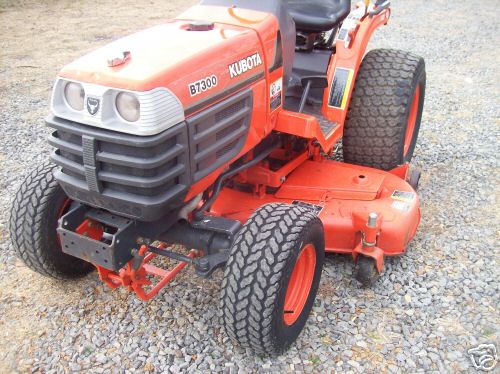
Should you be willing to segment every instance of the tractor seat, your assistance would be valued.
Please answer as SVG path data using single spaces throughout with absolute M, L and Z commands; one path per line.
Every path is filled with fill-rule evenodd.
M 290 14 L 295 22 L 297 30 L 306 32 L 317 33 L 330 30 L 343 20 L 349 13 L 351 8 L 351 0 L 285 0 Z

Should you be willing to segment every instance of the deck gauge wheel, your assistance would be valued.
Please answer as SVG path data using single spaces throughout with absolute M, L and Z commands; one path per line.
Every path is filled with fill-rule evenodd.
M 370 287 L 376 282 L 380 275 L 376 267 L 376 262 L 373 258 L 359 254 L 355 268 L 354 275 L 355 279 L 359 282 L 365 287 Z

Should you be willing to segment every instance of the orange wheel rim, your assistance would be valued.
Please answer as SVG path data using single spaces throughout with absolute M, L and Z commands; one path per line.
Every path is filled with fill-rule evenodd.
M 62 217 L 69 209 L 72 203 L 72 200 L 68 198 L 66 198 L 61 207 L 59 210 L 58 215 L 58 219 Z
M 420 85 L 417 85 L 414 93 L 408 118 L 407 126 L 405 135 L 404 144 L 404 156 L 407 155 L 411 145 L 416 124 L 419 105 L 420 91 Z
M 284 309 L 284 321 L 286 325 L 291 325 L 295 323 L 302 311 L 310 293 L 315 271 L 316 261 L 316 256 L 314 244 L 306 244 L 300 252 L 290 278 L 285 298 Z

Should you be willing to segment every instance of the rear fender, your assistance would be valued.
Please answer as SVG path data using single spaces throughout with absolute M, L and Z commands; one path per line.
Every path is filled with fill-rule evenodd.
M 336 52 L 330 62 L 327 73 L 328 85 L 324 92 L 322 112 L 327 119 L 331 122 L 336 122 L 343 127 L 356 77 L 363 57 L 365 53 L 368 43 L 373 33 L 379 26 L 387 24 L 390 16 L 390 8 L 381 11 L 379 14 L 372 16 L 367 15 L 359 21 L 356 29 L 350 34 L 352 40 L 346 46 L 346 41 L 338 39 L 336 43 Z M 335 96 L 340 99 L 338 105 L 330 102 L 331 93 L 334 89 L 339 95 Z M 349 16 L 344 22 L 349 21 Z

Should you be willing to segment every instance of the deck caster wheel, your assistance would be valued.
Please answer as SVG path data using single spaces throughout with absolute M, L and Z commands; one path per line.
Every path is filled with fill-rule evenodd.
M 354 275 L 356 280 L 361 283 L 363 287 L 369 287 L 373 285 L 379 277 L 380 275 L 376 268 L 376 262 L 373 258 L 361 255 L 359 255 L 355 269 L 355 273 Z

